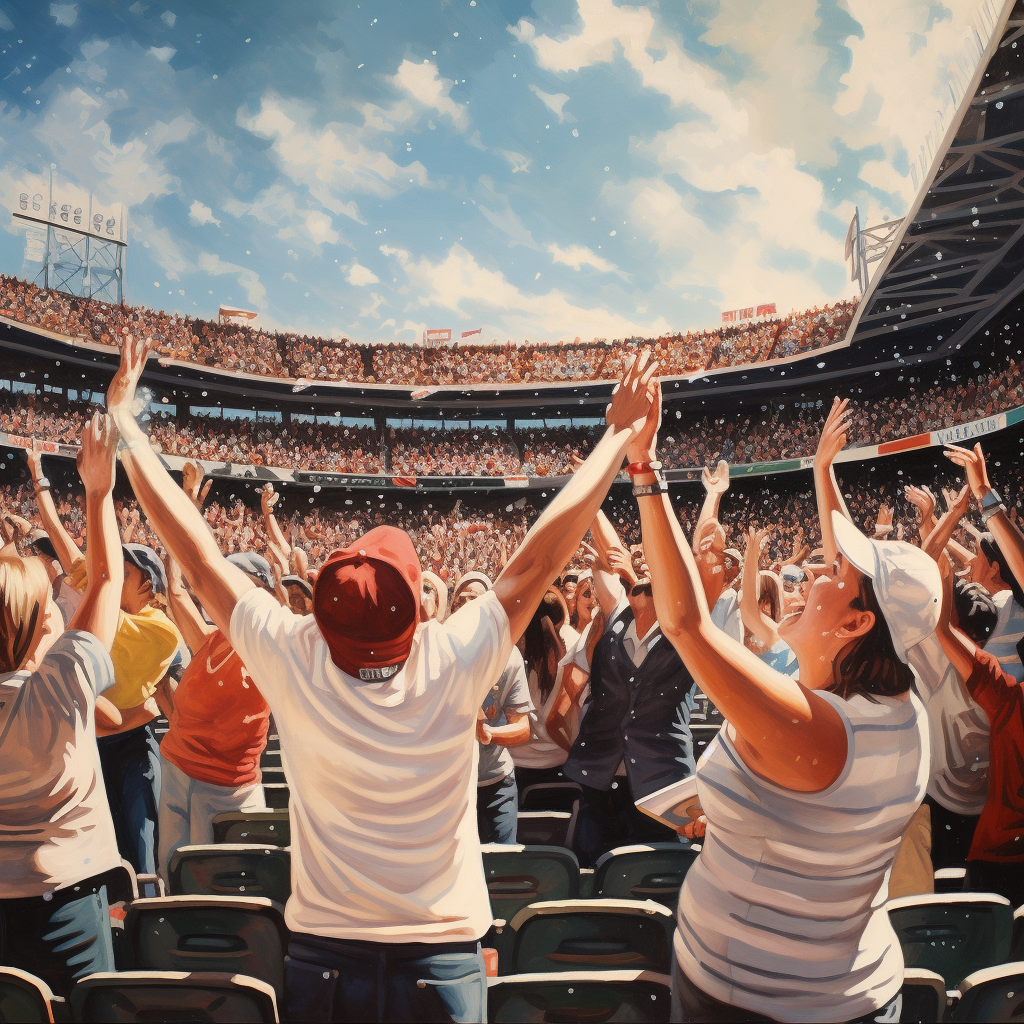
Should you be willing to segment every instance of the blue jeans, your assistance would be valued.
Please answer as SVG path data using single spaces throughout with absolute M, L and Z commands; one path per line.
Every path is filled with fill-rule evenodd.
M 286 965 L 284 1019 L 290 1021 L 333 1022 L 383 1022 L 396 1021 L 480 1024 L 486 1020 L 487 989 L 485 967 L 479 943 L 382 943 L 334 939 L 296 932 L 290 940 Z
M 161 777 L 159 747 L 151 726 L 147 724 L 120 734 L 98 737 L 97 742 L 107 795 L 120 856 L 130 862 L 137 873 L 156 874 L 157 828 Z
M 478 787 L 477 811 L 479 839 L 481 843 L 515 844 L 516 834 L 518 810 L 518 796 L 515 772 L 501 779 Z
M 43 979 L 57 995 L 66 996 L 76 980 L 90 973 L 115 970 L 107 892 L 100 875 L 41 896 L 0 899 L 0 964 L 24 970 Z

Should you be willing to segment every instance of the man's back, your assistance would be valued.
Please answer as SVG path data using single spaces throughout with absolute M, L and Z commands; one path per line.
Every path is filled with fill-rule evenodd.
M 238 602 L 231 620 L 231 639 L 274 712 L 291 792 L 293 891 L 285 916 L 291 930 L 350 940 L 440 942 L 479 939 L 491 922 L 480 856 L 475 812 L 477 747 L 475 736 L 478 707 L 506 664 L 511 647 L 506 614 L 493 594 L 471 602 L 442 625 L 430 622 L 420 632 L 402 669 L 386 681 L 361 681 L 336 666 L 312 616 L 298 617 L 262 591 L 250 591 Z

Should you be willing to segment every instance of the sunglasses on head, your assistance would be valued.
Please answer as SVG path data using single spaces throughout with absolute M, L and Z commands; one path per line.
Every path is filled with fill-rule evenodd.
M 649 597 L 653 596 L 652 585 L 650 581 L 635 584 L 631 590 L 631 597 L 647 596 Z

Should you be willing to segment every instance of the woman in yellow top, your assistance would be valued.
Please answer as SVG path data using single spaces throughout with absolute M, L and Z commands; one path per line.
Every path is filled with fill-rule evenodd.
M 157 701 L 166 698 L 165 707 L 170 707 L 171 687 L 167 674 L 182 643 L 180 633 L 168 617 L 152 603 L 155 592 L 166 588 L 162 564 L 153 550 L 141 544 L 123 544 L 124 574 L 117 631 L 110 651 L 116 683 L 103 696 L 119 710 L 121 722 L 97 717 L 98 743 L 104 781 L 121 857 L 129 861 L 138 873 L 156 873 L 157 827 L 160 784 L 159 748 L 151 724 L 161 711 Z M 50 491 L 50 484 L 42 471 L 40 454 L 32 451 L 28 459 L 39 513 L 72 587 L 82 590 L 86 583 L 86 563 L 81 551 L 60 522 Z

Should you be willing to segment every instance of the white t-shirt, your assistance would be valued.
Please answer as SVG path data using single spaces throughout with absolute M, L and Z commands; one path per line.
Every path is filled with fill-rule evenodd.
M 988 793 L 988 770 L 990 759 L 990 725 L 987 715 L 966 693 L 954 668 L 945 655 L 939 638 L 934 633 L 908 650 L 908 658 L 917 675 L 919 692 L 928 714 L 931 752 L 931 773 L 927 793 L 945 808 L 957 814 L 978 816 L 984 807 Z
M 1024 682 L 1024 667 L 1015 647 L 1024 635 L 1024 609 L 1013 598 L 1012 591 L 1007 589 L 991 596 L 997 608 L 997 621 L 992 633 L 984 649 L 998 659 L 1002 668 L 1018 682 Z
M 687 873 L 681 890 L 674 944 L 680 967 L 701 990 L 729 1004 L 789 1022 L 824 1022 L 855 1019 L 889 1002 L 902 986 L 904 960 L 886 911 L 889 873 L 903 833 L 924 796 L 929 772 L 927 715 L 919 700 L 878 697 L 876 704 L 859 695 L 847 701 L 827 692 L 818 691 L 843 717 L 848 737 L 848 759 L 839 779 L 823 792 L 803 793 L 779 787 L 751 771 L 736 751 L 726 725 L 697 764 L 697 793 L 708 822 L 701 855 Z
M 95 696 L 114 684 L 114 671 L 108 651 L 93 634 L 77 630 L 61 633 L 35 672 L 24 671 L 0 675 L 0 899 L 37 896 L 117 867 L 121 863 L 100 764 L 95 731 Z
M 711 612 L 712 623 L 725 632 L 739 643 L 743 644 L 744 630 L 740 608 L 739 595 L 734 588 L 724 589 Z
M 230 622 L 230 640 L 271 708 L 281 740 L 283 766 L 289 783 L 292 838 L 292 892 L 285 911 L 290 930 L 343 939 L 399 943 L 469 941 L 480 938 L 492 923 L 477 830 L 477 711 L 507 663 L 511 646 L 507 616 L 496 596 L 489 592 L 463 606 L 442 624 L 431 620 L 418 632 L 404 667 L 389 681 L 365 683 L 335 666 L 313 616 L 297 616 L 264 590 L 253 588 L 238 601 Z

